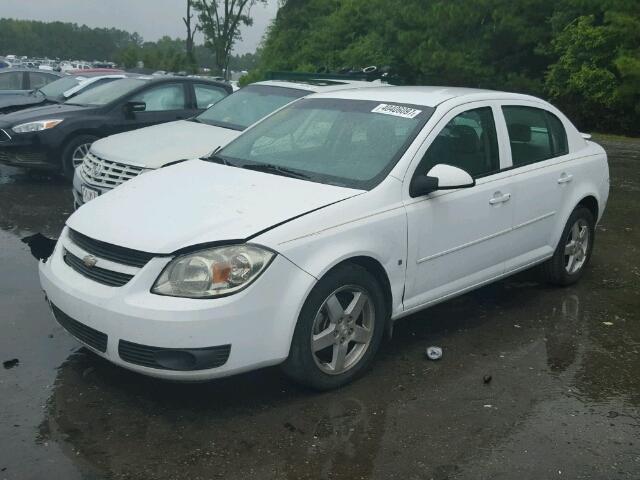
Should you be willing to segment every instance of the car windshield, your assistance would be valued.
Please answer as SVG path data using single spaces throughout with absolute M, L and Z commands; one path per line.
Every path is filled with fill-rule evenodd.
M 316 182 L 361 189 L 371 189 L 385 178 L 433 112 L 433 108 L 413 105 L 356 100 L 314 98 L 300 100 L 268 118 L 239 137 L 216 154 L 211 160 L 234 166 L 303 178 Z
M 48 84 L 37 90 L 48 97 L 54 98 L 58 98 L 62 97 L 63 93 L 68 90 L 78 85 L 80 81 L 78 77 L 70 76 L 66 76 L 68 77 L 63 77 Z
M 257 121 L 296 99 L 312 93 L 306 90 L 262 85 L 253 85 L 244 88 L 223 99 L 197 117 L 199 122 L 236 130 L 243 130 Z
M 137 88 L 145 84 L 147 80 L 129 78 L 125 78 L 104 84 L 87 91 L 79 94 L 72 98 L 72 100 L 66 102 L 67 104 L 89 106 L 101 106 L 106 105 L 126 95 Z

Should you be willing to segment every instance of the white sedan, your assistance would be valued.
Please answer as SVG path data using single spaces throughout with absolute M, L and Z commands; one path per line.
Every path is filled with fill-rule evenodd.
M 294 380 L 319 389 L 335 388 L 352 380 L 369 368 L 385 334 L 397 319 L 538 264 L 550 282 L 566 286 L 580 279 L 591 256 L 596 223 L 601 217 L 608 199 L 609 178 L 606 154 L 600 146 L 584 138 L 560 111 L 539 98 L 502 92 L 440 87 L 384 87 L 329 92 L 304 98 L 266 118 L 206 160 L 192 160 L 145 174 L 91 202 L 70 217 L 51 257 L 40 265 L 40 280 L 58 322 L 94 352 L 123 367 L 153 376 L 178 380 L 204 380 L 277 364 Z

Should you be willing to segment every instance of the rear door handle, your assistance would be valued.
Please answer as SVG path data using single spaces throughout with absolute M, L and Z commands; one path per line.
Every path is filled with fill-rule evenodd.
M 495 192 L 494 195 L 489 201 L 490 204 L 493 205 L 506 202 L 510 200 L 511 195 L 508 193 Z
M 573 175 L 564 173 L 563 172 L 559 178 L 558 177 L 557 183 L 560 184 L 568 183 L 572 181 L 573 177 Z

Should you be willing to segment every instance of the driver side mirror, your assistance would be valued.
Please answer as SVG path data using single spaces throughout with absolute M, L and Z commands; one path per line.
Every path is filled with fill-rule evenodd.
M 142 112 L 146 110 L 146 103 L 141 101 L 130 101 L 124 104 L 124 111 L 127 116 L 132 117 L 134 113 L 138 112 Z
M 467 188 L 475 186 L 475 180 L 465 170 L 446 164 L 437 164 L 425 175 L 421 175 L 415 176 L 411 181 L 409 194 L 413 198 L 427 195 L 435 191 L 440 190 Z

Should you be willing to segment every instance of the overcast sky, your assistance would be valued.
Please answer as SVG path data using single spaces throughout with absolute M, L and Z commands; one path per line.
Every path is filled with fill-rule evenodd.
M 44 21 L 61 21 L 85 24 L 91 27 L 113 27 L 132 32 L 138 32 L 146 40 L 156 40 L 164 35 L 185 38 L 185 29 L 182 19 L 186 12 L 186 0 L 0 0 L 0 18 L 30 19 Z M 277 0 L 268 0 L 267 5 L 256 5 L 250 10 L 254 21 L 253 26 L 242 29 L 243 40 L 235 45 L 235 53 L 253 52 L 259 43 L 268 25 L 275 16 L 277 8 Z M 196 42 L 202 43 L 201 35 Z

